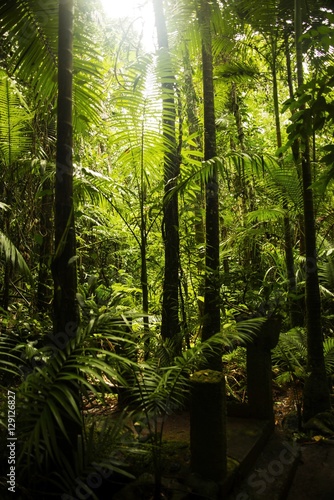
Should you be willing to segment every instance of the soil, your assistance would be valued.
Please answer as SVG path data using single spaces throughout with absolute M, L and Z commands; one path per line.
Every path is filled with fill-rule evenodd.
M 330 440 L 304 443 L 301 447 L 301 459 L 288 495 L 287 500 L 333 500 L 334 496 L 334 441 Z
M 303 436 L 298 439 L 298 434 L 296 427 L 299 423 L 296 414 L 296 401 L 301 403 L 301 390 L 290 389 L 285 393 L 276 393 L 274 406 L 277 426 L 289 434 L 296 432 L 295 435 L 300 442 L 301 452 L 300 460 L 290 488 L 286 500 L 334 500 L 334 440 L 332 436 L 325 438 L 319 435 L 315 435 L 312 439 L 307 440 L 307 436 Z M 292 429 L 285 425 L 288 421 L 292 422 Z
M 297 425 L 298 421 L 295 411 L 296 406 L 295 402 L 300 399 L 300 393 L 291 390 L 283 391 L 277 389 L 274 394 L 275 425 L 286 433 L 290 438 L 292 434 L 300 441 L 301 451 L 301 457 L 287 496 L 283 500 L 333 500 L 334 496 L 334 436 L 327 437 L 315 436 L 311 439 L 297 433 Z M 164 423 L 164 440 L 170 443 L 165 450 L 168 456 L 166 463 L 168 468 L 167 475 L 172 476 L 189 472 L 190 461 L 189 438 L 190 431 L 189 426 L 189 413 L 185 411 L 167 417 Z M 117 412 L 117 405 L 114 400 L 109 408 L 109 414 L 112 406 L 112 412 Z M 148 466 L 144 472 L 148 474 L 152 472 Z M 145 430 L 141 437 L 145 442 Z

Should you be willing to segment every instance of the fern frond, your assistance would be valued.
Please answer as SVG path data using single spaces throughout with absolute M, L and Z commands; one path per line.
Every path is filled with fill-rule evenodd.
M 269 208 L 270 207 L 266 208 L 260 209 L 247 213 L 247 222 L 251 224 L 257 222 L 262 222 L 277 221 L 282 220 L 285 214 L 284 210 L 277 207 Z
M 14 81 L 1 71 L 0 74 L 0 154 L 2 162 L 7 166 L 12 166 L 14 162 L 23 157 L 30 149 L 32 142 L 31 124 L 33 115 Z
M 19 251 L 6 235 L 0 231 L 0 253 L 3 253 L 6 260 L 12 263 L 13 267 L 20 271 L 32 284 L 33 282 L 33 278 L 29 268 L 26 263 L 22 255 Z
M 38 463 L 45 459 L 42 455 L 46 453 L 53 459 L 61 462 L 62 455 L 57 438 L 61 435 L 68 437 L 64 422 L 64 417 L 68 418 L 82 426 L 82 418 L 80 404 L 75 396 L 79 392 L 91 391 L 95 395 L 102 390 L 109 392 L 108 380 L 122 385 L 126 385 L 117 368 L 118 364 L 135 365 L 130 360 L 122 357 L 114 352 L 105 350 L 97 344 L 96 334 L 100 334 L 108 321 L 110 330 L 111 318 L 105 317 L 98 321 L 95 317 L 86 327 L 77 331 L 75 338 L 70 340 L 63 350 L 57 350 L 44 367 L 35 369 L 27 378 L 20 388 L 18 395 L 18 405 L 22 446 L 20 460 L 28 456 L 35 456 Z M 122 338 L 123 344 L 127 340 Z M 108 338 L 107 334 L 102 338 Z
M 324 340 L 324 355 L 326 371 L 328 376 L 332 375 L 334 372 L 334 338 L 332 337 L 331 337 Z

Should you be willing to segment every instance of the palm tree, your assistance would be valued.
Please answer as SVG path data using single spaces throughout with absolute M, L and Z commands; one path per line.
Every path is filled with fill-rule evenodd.
M 55 117 L 54 112 L 57 95 L 57 73 L 58 55 L 57 50 L 58 30 L 58 1 L 38 2 L 30 0 L 24 2 L 5 0 L 0 4 L 0 36 L 2 47 L 0 55 L 0 65 L 4 72 L 15 81 L 31 104 L 31 108 L 35 110 L 36 120 L 40 123 L 48 117 L 46 128 L 52 128 Z M 87 36 L 87 23 L 82 12 L 78 11 L 76 18 L 75 30 L 80 33 L 80 37 L 76 37 L 74 45 L 74 94 L 75 98 L 74 115 L 76 123 L 84 129 L 89 121 L 98 121 L 100 106 L 100 73 L 101 69 L 96 62 L 96 54 L 93 40 Z M 49 233 L 43 240 L 40 250 L 40 279 L 38 289 L 38 304 L 41 305 L 41 294 L 45 289 L 43 282 L 49 279 L 50 245 L 52 230 L 50 223 L 50 215 L 44 211 L 40 216 L 42 229 L 46 229 Z M 41 158 L 50 166 L 54 161 L 53 154 L 54 148 L 40 148 L 40 151 L 34 151 L 31 138 L 28 147 L 33 157 Z M 45 200 L 49 209 L 52 203 L 53 180 L 49 174 L 44 183 L 44 192 L 50 191 L 49 199 Z M 19 143 L 21 151 L 27 146 L 27 140 L 32 134 L 22 133 Z M 7 133 L 6 144 L 11 144 L 11 151 L 16 146 L 16 142 L 10 141 Z M 22 96 L 15 112 L 22 109 Z M 93 87 L 91 83 L 95 76 L 96 80 Z M 26 120 L 22 118 L 21 129 Z M 46 207 L 41 203 L 41 211 Z
M 201 36 L 202 60 L 202 72 L 204 115 L 204 160 L 212 164 L 206 184 L 206 208 L 205 212 L 206 234 L 206 267 L 204 297 L 204 311 L 202 335 L 202 343 L 220 334 L 220 291 L 219 268 L 219 223 L 218 200 L 218 169 L 216 163 L 216 137 L 214 91 L 212 41 L 212 27 L 211 23 L 213 12 L 210 4 L 205 0 L 201 0 L 198 7 L 198 17 Z M 196 382 L 194 376 L 191 393 L 191 465 L 193 472 L 201 474 L 205 479 L 212 479 L 220 481 L 226 473 L 227 468 L 226 455 L 226 416 L 224 375 L 222 373 L 222 350 L 218 348 L 205 364 L 205 368 L 209 368 L 216 381 L 208 384 L 202 383 L 200 379 Z
M 177 149 L 175 123 L 176 119 L 176 110 L 174 92 L 175 83 L 169 50 L 166 22 L 162 0 L 153 0 L 159 48 L 161 83 L 163 106 L 163 134 L 165 143 L 164 168 L 164 176 L 165 196 L 175 188 L 180 171 L 180 157 Z M 179 338 L 180 328 L 178 312 L 179 272 L 179 232 L 178 209 L 178 195 L 175 189 L 173 194 L 167 198 L 164 204 L 163 235 L 165 247 L 165 267 L 163 289 L 162 317 L 161 334 L 164 339 L 171 339 L 175 344 L 176 351 L 180 352 L 181 346 Z
M 305 422 L 317 414 L 330 409 L 330 395 L 324 359 L 322 327 L 321 322 L 321 304 L 318 274 L 315 217 L 312 183 L 312 175 L 309 140 L 308 133 L 303 133 L 301 139 L 301 160 L 303 191 L 306 263 L 306 288 L 305 292 L 308 362 L 308 369 L 309 375 L 306 380 L 303 395 L 303 418 Z M 302 32 L 302 0 L 295 0 L 295 38 L 298 87 L 300 90 L 304 82 L 303 61 L 303 52 L 301 40 Z M 301 104 L 300 111 L 305 110 L 305 106 Z
M 206 184 L 206 214 L 205 218 L 206 228 L 206 273 L 204 297 L 204 314 L 202 336 L 204 341 L 220 331 L 220 290 L 219 267 L 219 220 L 218 197 L 218 173 L 214 158 L 217 156 L 216 143 L 215 111 L 214 102 L 213 69 L 212 43 L 211 36 L 211 10 L 207 2 L 201 1 L 199 11 L 199 20 L 202 39 L 202 61 L 204 113 L 204 161 L 213 161 L 212 170 Z M 221 356 L 218 355 L 215 359 L 211 361 L 211 368 L 221 370 L 222 367 Z
M 309 376 L 306 381 L 304 395 L 304 420 L 307 420 L 318 412 L 327 410 L 329 406 L 329 393 L 323 357 L 323 343 L 321 323 L 321 308 L 317 266 L 315 216 L 312 183 L 313 184 L 310 156 L 310 149 L 308 133 L 304 130 L 302 134 L 289 134 L 293 148 L 293 155 L 299 169 L 303 192 L 303 212 L 305 239 L 306 279 L 305 301 L 306 313 L 306 323 L 308 335 Z M 246 0 L 242 0 L 238 3 L 237 8 L 242 17 L 249 19 L 251 26 L 268 35 L 272 41 L 274 35 L 281 36 L 283 42 L 286 37 L 283 25 L 287 26 L 286 20 L 290 21 L 293 16 L 292 6 L 285 2 L 278 0 L 272 0 L 264 5 Z M 302 0 L 295 0 L 294 7 L 296 57 L 298 88 L 297 93 L 301 93 L 304 81 L 303 72 L 303 49 L 301 40 L 303 15 L 308 12 L 307 7 Z M 274 85 L 274 102 L 277 128 L 278 126 L 277 97 L 275 93 L 276 82 L 275 53 L 273 53 L 272 62 L 272 70 Z M 286 258 L 290 284 L 294 285 L 292 256 L 290 248 Z M 310 7 L 311 16 L 321 16 L 321 2 L 315 1 Z M 292 247 L 289 243 L 289 222 L 285 220 L 286 247 Z M 292 76 L 289 72 L 289 56 L 288 59 L 288 82 L 291 94 L 293 93 L 292 86 Z M 302 112 L 306 107 L 302 103 L 298 109 Z M 278 145 L 282 142 L 278 133 Z
M 73 1 L 59 0 L 59 26 L 58 79 L 57 130 L 56 174 L 55 181 L 55 252 L 52 265 L 52 271 L 54 282 L 54 333 L 62 332 L 74 334 L 79 322 L 79 317 L 76 299 L 77 286 L 76 263 L 76 253 L 73 194 L 73 161 L 72 156 L 73 142 L 72 107 L 73 35 L 73 13 L 74 5 Z

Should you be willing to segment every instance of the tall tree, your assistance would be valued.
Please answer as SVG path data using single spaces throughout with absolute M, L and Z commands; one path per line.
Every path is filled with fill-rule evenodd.
M 283 208 L 285 213 L 283 222 L 284 226 L 284 237 L 285 257 L 286 269 L 288 281 L 288 304 L 290 319 L 290 324 L 291 328 L 300 325 L 300 318 L 294 298 L 297 294 L 295 273 L 295 269 L 291 228 L 290 218 L 288 214 L 289 206 L 286 196 L 284 196 L 283 203 Z M 278 65 L 278 50 L 277 46 L 278 40 L 278 32 L 276 36 L 272 35 L 269 37 L 271 50 L 271 58 L 270 63 L 272 75 L 273 89 L 273 99 L 275 122 L 276 137 L 278 149 L 281 149 L 283 144 L 282 139 L 279 106 L 278 81 L 277 77 Z M 283 167 L 283 154 L 279 153 L 279 160 L 282 167 Z
M 180 328 L 178 310 L 179 270 L 179 231 L 178 208 L 178 196 L 176 191 L 170 196 L 170 191 L 176 187 L 180 169 L 180 159 L 177 146 L 175 125 L 176 121 L 176 109 L 174 93 L 175 89 L 175 77 L 173 73 L 172 64 L 169 48 L 165 13 L 162 0 L 153 0 L 159 50 L 159 68 L 161 76 L 161 82 L 163 105 L 163 131 L 165 152 L 164 157 L 164 177 L 165 195 L 163 225 L 163 235 L 165 250 L 165 265 L 163 289 L 162 316 L 161 334 L 164 339 L 172 339 L 176 344 L 176 350 L 180 351 L 181 345 L 179 338 Z
M 322 328 L 321 321 L 321 305 L 318 275 L 318 269 L 316 239 L 315 217 L 313 197 L 311 164 L 309 138 L 306 129 L 301 139 L 301 158 L 305 231 L 306 269 L 306 287 L 305 294 L 308 358 L 308 376 L 304 387 L 303 400 L 303 417 L 305 422 L 318 413 L 330 409 L 330 396 L 324 361 Z M 302 0 L 295 0 L 295 34 L 296 56 L 298 87 L 300 91 L 304 82 L 303 67 L 303 51 L 301 38 L 302 34 Z M 305 105 L 301 104 L 300 111 L 305 110 Z
M 54 334 L 63 332 L 70 337 L 74 334 L 79 322 L 78 309 L 76 299 L 77 285 L 76 262 L 76 250 L 73 197 L 73 163 L 72 158 L 73 138 L 72 115 L 72 78 L 73 56 L 72 52 L 73 42 L 73 16 L 74 4 L 73 0 L 59 0 L 58 76 L 57 127 L 56 169 L 55 188 L 55 253 L 52 264 L 52 271 L 54 282 Z
M 204 161 L 213 160 L 212 169 L 206 184 L 206 271 L 204 298 L 204 314 L 202 334 L 202 339 L 206 340 L 220 331 L 220 289 L 219 266 L 219 221 L 218 198 L 218 176 L 217 167 L 214 160 L 217 154 L 216 149 L 216 137 L 214 93 L 212 42 L 211 29 L 211 12 L 210 5 L 204 0 L 200 2 L 199 17 L 200 27 L 202 38 L 202 59 L 204 118 Z M 221 370 L 222 366 L 220 354 L 211 360 L 211 368 Z

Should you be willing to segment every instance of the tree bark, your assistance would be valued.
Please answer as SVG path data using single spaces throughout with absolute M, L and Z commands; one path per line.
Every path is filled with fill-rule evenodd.
M 189 130 L 189 134 L 195 136 L 195 142 L 194 149 L 202 150 L 203 146 L 200 134 L 201 128 L 198 117 L 198 100 L 193 79 L 189 51 L 186 42 L 184 44 L 183 66 L 184 74 L 184 82 L 185 102 L 188 125 Z M 197 253 L 197 267 L 199 279 L 198 294 L 201 298 L 204 294 L 204 290 L 205 286 L 204 281 L 204 258 L 205 230 L 203 216 L 203 210 L 205 206 L 204 186 L 202 181 L 198 180 L 198 189 L 196 192 L 196 203 L 194 208 L 195 216 L 195 241 L 198 248 Z M 201 319 L 204 314 L 203 300 L 198 300 L 198 312 Z
M 175 352 L 180 352 L 181 348 L 179 315 L 178 311 L 179 269 L 179 231 L 178 208 L 178 196 L 176 192 L 166 200 L 171 190 L 176 187 L 180 169 L 180 160 L 177 149 L 175 124 L 176 120 L 176 110 L 174 92 L 175 80 L 169 51 L 168 38 L 165 15 L 162 0 L 153 0 L 159 50 L 159 63 L 162 70 L 161 83 L 163 103 L 163 134 L 166 151 L 164 157 L 164 187 L 165 195 L 163 213 L 163 235 L 165 254 L 165 262 L 162 307 L 162 319 L 161 332 L 163 339 L 170 339 L 175 343 Z
M 287 76 L 287 80 L 289 91 L 290 100 L 294 98 L 294 93 L 293 78 L 291 66 L 291 60 L 290 49 L 288 41 L 288 35 L 289 34 L 285 33 L 285 52 L 286 58 Z M 296 166 L 298 177 L 302 183 L 302 176 L 299 159 L 300 159 L 300 152 L 299 143 L 298 139 L 295 139 L 292 144 L 291 149 L 293 157 Z M 300 254 L 304 256 L 305 254 L 305 237 L 304 220 L 302 215 L 298 215 L 299 246 Z M 296 112 L 294 110 L 292 113 Z
M 288 304 L 291 328 L 300 325 L 300 314 L 298 314 L 298 305 L 295 298 L 297 292 L 296 287 L 295 269 L 290 219 L 288 215 L 289 206 L 286 197 L 284 197 L 283 204 L 283 208 L 285 213 L 283 222 L 284 234 L 285 259 L 288 282 Z M 282 140 L 280 119 L 279 106 L 278 89 L 277 74 L 276 59 L 277 55 L 276 50 L 276 42 L 271 38 L 272 52 L 272 64 L 271 64 L 273 84 L 273 97 L 275 120 L 276 137 L 278 149 L 282 148 Z M 280 152 L 279 157 L 280 163 L 283 164 L 283 156 Z
M 144 175 L 144 170 L 143 157 L 141 163 L 141 172 L 140 191 L 139 195 L 140 199 L 140 216 L 141 220 L 140 227 L 140 242 L 141 264 L 141 280 L 142 298 L 143 320 L 145 343 L 145 359 L 147 359 L 149 352 L 149 346 L 150 342 L 149 335 L 149 317 L 148 313 L 149 309 L 148 283 L 147 264 L 147 223 L 145 209 L 147 190 Z M 143 152 L 143 145 L 142 150 Z
M 39 249 L 39 258 L 38 281 L 36 306 L 39 312 L 49 312 L 50 310 L 52 299 L 52 279 L 50 271 L 50 261 L 53 249 L 53 187 L 51 179 L 48 177 L 44 179 L 42 188 L 43 192 L 40 209 L 40 231 L 42 238 L 42 242 Z M 46 171 L 42 171 L 41 174 L 44 175 Z
M 206 273 L 204 299 L 204 314 L 202 336 L 202 340 L 206 340 L 220 331 L 220 287 L 219 264 L 219 227 L 218 192 L 218 174 L 216 165 L 214 162 L 206 187 Z M 199 15 L 200 27 L 202 38 L 202 58 L 204 114 L 204 161 L 212 160 L 216 155 L 216 133 L 214 100 L 213 67 L 212 45 L 210 21 L 210 6 L 207 2 L 202 0 Z M 219 353 L 210 359 L 210 368 L 214 370 L 222 370 L 221 354 Z
M 306 295 L 305 299 L 306 309 L 307 342 L 308 354 L 308 376 L 305 383 L 303 397 L 303 420 L 307 421 L 318 413 L 330 410 L 330 396 L 324 361 L 322 328 L 321 321 L 321 305 L 318 274 L 315 219 L 312 184 L 312 175 L 310 157 L 309 139 L 305 133 L 301 140 L 301 158 L 303 189 L 303 195 L 305 230 L 306 270 Z M 301 41 L 302 30 L 301 1 L 295 0 L 295 32 L 296 54 L 298 87 L 303 86 L 303 55 Z M 305 109 L 304 105 L 299 109 Z
M 54 333 L 63 332 L 70 337 L 74 335 L 79 322 L 79 314 L 76 299 L 77 285 L 76 262 L 76 247 L 73 198 L 73 172 L 72 153 L 73 143 L 72 120 L 72 74 L 73 56 L 72 52 L 73 38 L 73 0 L 59 0 L 58 83 L 57 128 L 56 170 L 55 189 L 55 253 L 52 265 L 52 271 L 54 283 Z
M 76 298 L 77 286 L 76 263 L 76 249 L 74 219 L 73 190 L 73 174 L 72 151 L 73 142 L 72 125 L 72 74 L 73 20 L 74 0 L 59 0 L 58 66 L 57 136 L 56 160 L 55 199 L 55 253 L 52 264 L 52 272 L 54 283 L 54 316 L 53 321 L 54 335 L 65 337 L 65 344 L 75 337 L 79 322 L 79 313 Z M 70 460 L 77 451 L 77 442 L 78 436 L 82 431 L 81 426 L 66 413 L 62 418 L 70 440 L 66 439 L 60 428 L 58 432 L 58 439 L 63 455 Z M 79 390 L 70 392 L 79 408 L 81 404 L 81 396 Z

